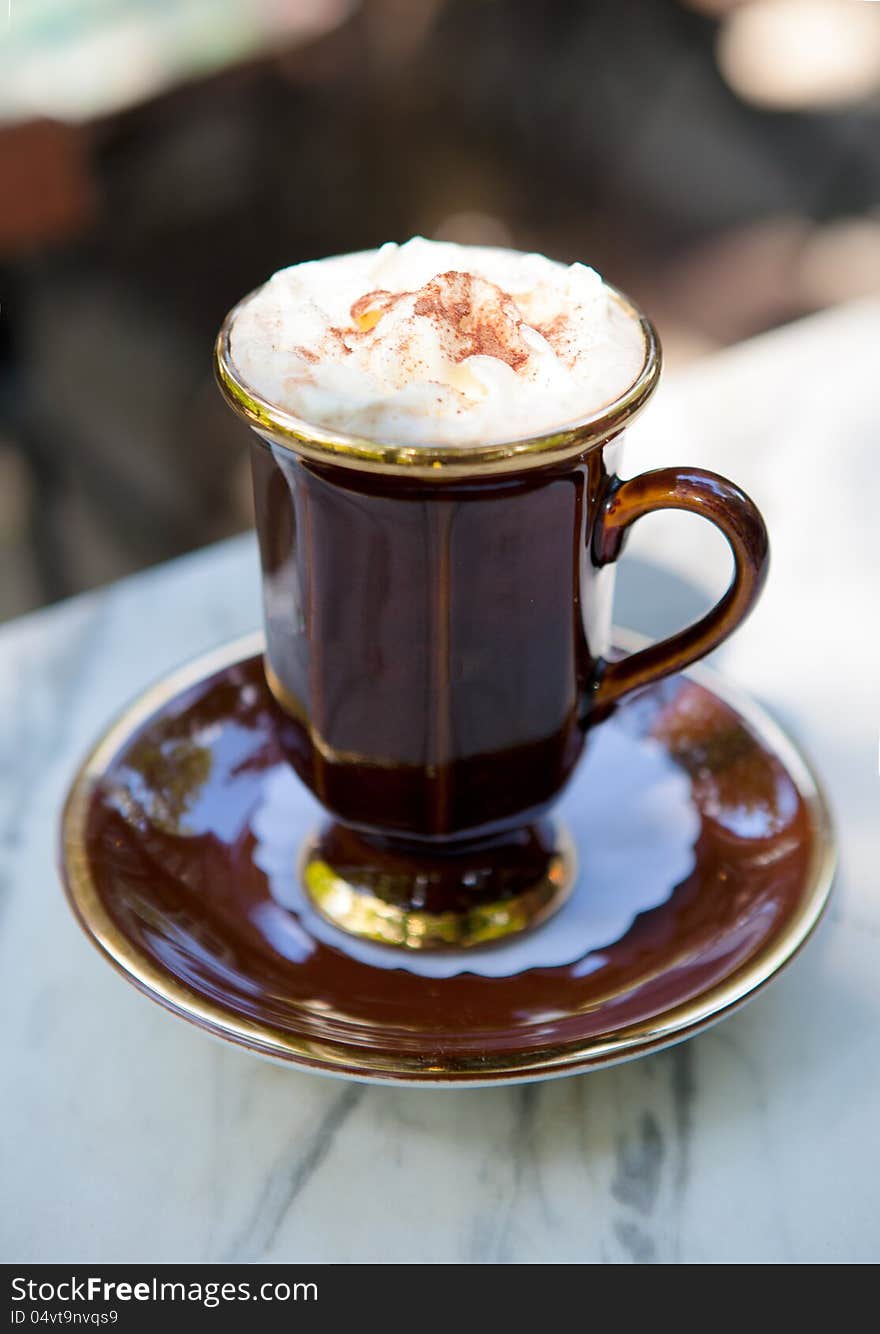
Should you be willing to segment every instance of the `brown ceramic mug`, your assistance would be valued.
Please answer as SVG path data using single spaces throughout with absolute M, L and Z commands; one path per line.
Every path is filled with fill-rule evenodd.
M 281 708 L 281 736 L 290 762 L 333 819 L 303 853 L 304 886 L 323 914 L 351 932 L 410 948 L 476 944 L 541 921 L 565 897 L 575 874 L 567 840 L 547 815 L 582 754 L 588 730 L 626 693 L 687 666 L 719 645 L 747 615 L 762 586 L 768 562 L 767 532 L 757 508 L 737 486 L 714 474 L 688 467 L 666 468 L 623 481 L 618 477 L 624 428 L 650 397 L 660 373 L 660 350 L 654 328 L 621 296 L 645 333 L 645 361 L 639 378 L 622 398 L 577 425 L 537 438 L 471 449 L 394 446 L 312 427 L 262 399 L 240 380 L 229 354 L 230 313 L 217 341 L 216 366 L 221 388 L 233 408 L 254 428 L 253 475 L 264 590 L 267 680 Z M 614 564 L 631 523 L 650 512 L 669 507 L 701 514 L 719 527 L 733 549 L 732 585 L 717 606 L 692 627 L 619 661 L 609 661 Z

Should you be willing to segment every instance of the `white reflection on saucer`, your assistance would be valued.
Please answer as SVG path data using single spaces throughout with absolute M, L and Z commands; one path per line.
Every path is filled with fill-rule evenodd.
M 266 874 L 274 901 L 294 914 L 302 932 L 373 968 L 402 969 L 427 978 L 445 978 L 466 972 L 488 977 L 509 976 L 526 970 L 578 964 L 579 976 L 600 969 L 606 961 L 598 952 L 623 937 L 639 914 L 662 905 L 695 867 L 694 847 L 700 824 L 688 777 L 654 738 L 632 736 L 612 720 L 594 731 L 585 758 L 556 810 L 575 841 L 579 870 L 573 894 L 553 918 L 535 930 L 496 946 L 431 954 L 412 953 L 354 938 L 324 920 L 309 903 L 296 875 L 298 852 L 304 838 L 325 818 L 319 806 L 287 765 L 280 765 L 266 775 L 263 798 L 250 823 L 256 839 L 254 862 Z M 286 957 L 298 959 L 289 936 L 279 945 L 275 938 L 277 921 L 268 936 Z

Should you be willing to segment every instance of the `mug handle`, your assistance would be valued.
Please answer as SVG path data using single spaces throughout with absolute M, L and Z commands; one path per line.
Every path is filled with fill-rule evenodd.
M 662 509 L 678 509 L 698 514 L 714 523 L 726 537 L 734 556 L 734 574 L 730 587 L 714 608 L 692 626 L 622 659 L 604 663 L 591 699 L 591 708 L 605 710 L 633 690 L 681 670 L 715 649 L 748 615 L 760 594 L 769 566 L 769 542 L 765 524 L 756 506 L 740 488 L 715 473 L 688 467 L 653 470 L 626 481 L 616 480 L 605 501 L 594 534 L 593 559 L 601 567 L 619 558 L 629 525 L 648 513 Z

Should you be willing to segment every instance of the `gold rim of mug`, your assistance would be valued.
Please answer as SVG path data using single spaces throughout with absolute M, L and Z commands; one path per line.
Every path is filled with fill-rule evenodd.
M 808 810 L 814 839 L 802 902 L 780 935 L 763 947 L 756 956 L 709 989 L 647 1020 L 627 1025 L 613 1033 L 537 1050 L 485 1052 L 479 1055 L 453 1056 L 429 1063 L 417 1055 L 366 1049 L 362 1044 L 320 1041 L 231 1013 L 223 1004 L 185 986 L 132 944 L 109 914 L 93 877 L 86 844 L 86 824 L 93 791 L 123 746 L 151 716 L 178 694 L 230 666 L 264 652 L 264 635 L 256 631 L 206 653 L 160 679 L 131 702 L 103 734 L 76 774 L 61 816 L 60 876 L 75 918 L 88 939 L 130 983 L 170 1012 L 220 1038 L 281 1063 L 370 1082 L 448 1086 L 474 1086 L 552 1078 L 622 1062 L 658 1050 L 698 1033 L 742 1006 L 792 960 L 811 935 L 826 908 L 837 864 L 837 849 L 830 809 L 824 791 L 800 749 L 754 700 L 703 665 L 692 667 L 683 673 L 735 709 L 760 740 L 779 756 Z M 632 652 L 649 642 L 644 636 L 614 629 L 614 645 Z
M 538 436 L 479 446 L 406 446 L 314 426 L 263 398 L 241 378 L 232 359 L 230 345 L 232 327 L 239 313 L 262 289 L 250 293 L 227 314 L 216 340 L 214 355 L 215 374 L 221 391 L 232 409 L 267 443 L 283 447 L 312 461 L 372 472 L 398 474 L 440 482 L 454 478 L 540 467 L 582 454 L 601 445 L 621 431 L 644 406 L 659 380 L 663 356 L 657 332 L 649 318 L 625 295 L 609 285 L 608 289 L 626 313 L 640 324 L 645 346 L 644 362 L 639 375 L 625 393 L 593 414 Z

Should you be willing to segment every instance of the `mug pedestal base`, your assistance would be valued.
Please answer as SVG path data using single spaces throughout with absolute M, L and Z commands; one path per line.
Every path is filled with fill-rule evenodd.
M 356 936 L 408 950 L 462 949 L 502 939 L 543 922 L 568 899 L 575 877 L 575 856 L 568 835 L 551 821 L 544 821 L 493 839 L 458 846 L 454 851 L 439 852 L 427 845 L 418 847 L 369 839 L 337 824 L 330 824 L 306 844 L 300 866 L 301 881 L 317 910 L 334 925 Z

